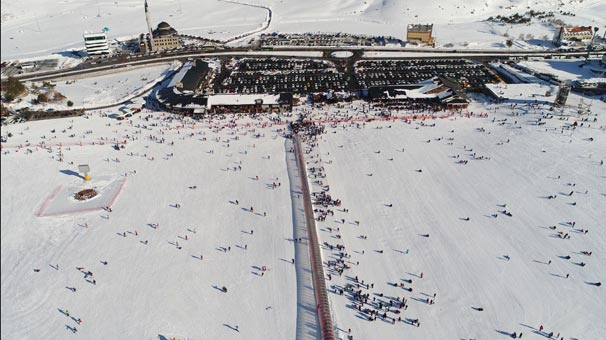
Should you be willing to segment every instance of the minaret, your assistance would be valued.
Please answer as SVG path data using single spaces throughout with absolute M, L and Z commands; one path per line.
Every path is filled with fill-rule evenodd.
M 147 0 L 145 0 L 145 4 L 144 6 L 145 10 L 146 20 L 148 28 L 149 35 L 150 51 L 152 51 L 152 53 L 155 49 L 153 38 L 152 26 L 151 21 Z

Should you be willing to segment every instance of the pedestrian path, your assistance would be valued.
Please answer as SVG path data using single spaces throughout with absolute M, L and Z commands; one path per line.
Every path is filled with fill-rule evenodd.
M 296 340 L 321 339 L 321 335 L 320 326 L 316 309 L 317 304 L 314 291 L 308 240 L 307 237 L 307 229 L 303 201 L 303 197 L 301 193 L 301 181 L 297 164 L 295 157 L 295 153 L 288 151 L 293 148 L 294 144 L 290 138 L 285 141 L 287 168 L 289 177 L 292 205 L 293 227 L 293 234 L 295 250 L 295 261 L 297 288 L 297 312 L 296 335 Z M 301 242 L 296 241 L 301 238 Z

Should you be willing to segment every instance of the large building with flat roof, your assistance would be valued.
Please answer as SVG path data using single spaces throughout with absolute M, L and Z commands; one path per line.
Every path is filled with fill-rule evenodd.
M 95 33 L 85 33 L 83 36 L 87 53 L 92 56 L 97 55 L 109 54 L 110 52 L 108 39 L 105 31 Z
M 407 27 L 407 39 L 406 37 L 407 42 L 419 42 L 425 44 L 431 45 L 435 45 L 435 40 L 432 34 L 433 28 L 433 24 L 409 24 Z

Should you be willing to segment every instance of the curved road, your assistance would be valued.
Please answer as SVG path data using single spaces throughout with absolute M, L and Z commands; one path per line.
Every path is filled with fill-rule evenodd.
M 225 44 L 242 39 L 257 33 L 266 30 L 270 26 L 272 18 L 272 12 L 271 8 L 266 6 L 243 3 L 237 1 L 227 0 L 220 0 L 218 1 L 246 6 L 260 8 L 267 10 L 268 14 L 267 18 L 261 27 L 256 30 L 248 32 L 238 36 L 230 38 L 224 41 Z

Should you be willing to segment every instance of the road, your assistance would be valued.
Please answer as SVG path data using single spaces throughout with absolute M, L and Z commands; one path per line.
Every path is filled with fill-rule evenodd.
M 232 42 L 243 39 L 250 36 L 265 30 L 270 26 L 272 18 L 272 12 L 271 8 L 266 6 L 243 3 L 237 1 L 225 0 L 220 0 L 224 2 L 240 5 L 259 8 L 267 10 L 267 18 L 261 26 L 257 29 L 229 39 L 223 42 L 226 44 Z
M 241 57 L 267 56 L 273 51 L 281 53 L 287 51 L 293 54 L 315 51 L 323 51 L 323 57 L 316 57 L 320 59 L 331 59 L 330 54 L 337 51 L 350 50 L 355 53 L 352 60 L 357 58 L 372 59 L 363 57 L 363 52 L 410 52 L 411 56 L 403 57 L 392 57 L 388 59 L 420 59 L 424 58 L 437 59 L 445 58 L 496 59 L 508 59 L 514 57 L 522 58 L 527 57 L 559 57 L 563 58 L 578 57 L 583 57 L 587 55 L 587 51 L 572 51 L 568 52 L 560 51 L 481 51 L 469 50 L 465 51 L 451 50 L 434 50 L 382 48 L 357 47 L 320 47 L 286 48 L 267 50 L 253 50 L 246 48 L 226 48 L 215 51 L 191 50 L 184 50 L 172 52 L 159 53 L 151 55 L 142 55 L 101 59 L 91 62 L 85 62 L 71 69 L 58 70 L 40 73 L 15 75 L 15 78 L 25 81 L 35 81 L 50 80 L 67 76 L 78 75 L 125 67 L 129 65 L 145 65 L 175 60 L 184 61 L 191 58 L 218 57 L 222 56 Z M 592 52 L 597 56 L 601 56 L 605 52 Z M 281 54 L 274 57 L 289 57 Z M 430 53 L 430 56 L 423 56 Z

